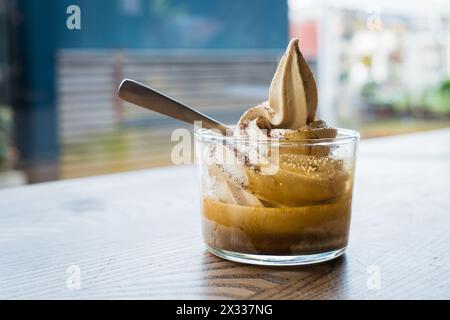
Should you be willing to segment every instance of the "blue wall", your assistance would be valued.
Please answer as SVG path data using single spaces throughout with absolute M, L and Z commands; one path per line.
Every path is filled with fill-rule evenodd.
M 278 0 L 248 0 L 244 1 L 218 0 L 113 0 L 40 0 L 36 2 L 46 4 L 53 16 L 52 20 L 56 31 L 57 40 L 60 47 L 145 48 L 283 48 L 287 39 L 287 2 Z M 65 10 L 69 4 L 76 4 L 80 6 L 82 13 L 82 30 L 75 32 L 65 29 Z

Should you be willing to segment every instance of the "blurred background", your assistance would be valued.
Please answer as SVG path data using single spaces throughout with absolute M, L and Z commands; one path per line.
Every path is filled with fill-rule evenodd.
M 223 122 L 235 123 L 243 111 L 266 99 L 270 82 L 278 60 L 291 37 L 298 37 L 303 52 L 313 68 L 319 85 L 320 116 L 332 125 L 359 129 L 364 139 L 450 126 L 450 1 L 388 1 L 340 0 L 328 1 L 288 0 L 248 0 L 238 1 L 214 0 L 0 0 L 0 187 L 170 165 L 171 132 L 184 124 L 121 102 L 116 97 L 116 89 L 122 78 L 131 78 L 145 83 Z

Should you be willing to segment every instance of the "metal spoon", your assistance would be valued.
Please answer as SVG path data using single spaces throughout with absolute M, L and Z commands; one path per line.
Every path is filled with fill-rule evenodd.
M 129 79 L 124 79 L 120 85 L 118 91 L 118 95 L 121 99 L 139 106 L 168 116 L 194 125 L 194 121 L 202 121 L 202 127 L 210 129 L 216 129 L 225 135 L 228 128 L 223 124 L 195 110 L 140 83 Z

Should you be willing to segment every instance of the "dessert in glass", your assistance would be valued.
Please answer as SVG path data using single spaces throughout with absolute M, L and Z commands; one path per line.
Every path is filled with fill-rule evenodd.
M 330 127 L 324 121 L 317 118 L 318 95 L 314 77 L 298 46 L 298 39 L 292 39 L 278 66 L 270 86 L 268 100 L 246 111 L 230 134 L 224 135 L 211 130 L 201 129 L 196 130 L 196 154 L 200 169 L 201 185 L 202 227 L 204 241 L 209 251 L 216 255 L 229 260 L 246 263 L 268 265 L 297 265 L 327 261 L 342 255 L 347 247 L 351 214 L 352 194 L 356 155 L 359 136 L 355 131 Z

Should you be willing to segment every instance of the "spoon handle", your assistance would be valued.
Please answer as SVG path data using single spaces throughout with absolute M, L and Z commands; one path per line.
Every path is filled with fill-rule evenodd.
M 118 91 L 118 95 L 121 99 L 139 106 L 168 116 L 194 125 L 194 121 L 202 121 L 202 127 L 210 129 L 218 129 L 222 134 L 226 134 L 227 127 L 223 124 L 195 110 L 142 84 L 133 80 L 125 79 L 120 85 Z

